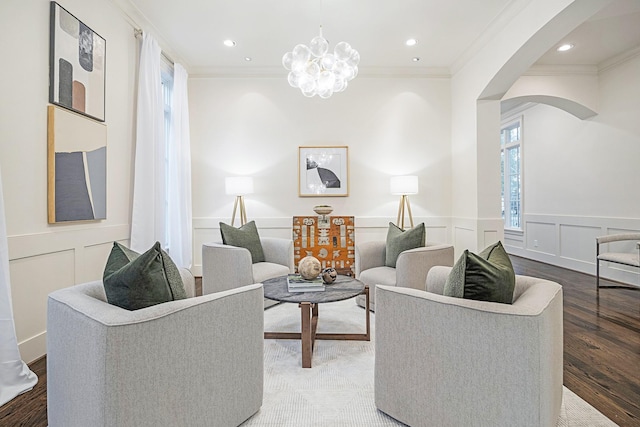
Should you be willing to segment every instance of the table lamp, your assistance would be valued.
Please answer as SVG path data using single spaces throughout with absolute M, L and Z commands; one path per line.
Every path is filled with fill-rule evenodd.
M 414 194 L 418 194 L 418 176 L 393 176 L 390 180 L 390 190 L 392 195 L 401 195 L 398 212 L 397 225 L 404 230 L 405 218 L 405 205 L 407 211 L 411 227 L 415 226 L 414 225 L 409 200 L 408 195 Z
M 233 227 L 236 214 L 239 206 L 240 226 L 244 225 L 247 221 L 246 212 L 244 201 L 244 195 L 254 193 L 253 177 L 227 177 L 225 180 L 225 190 L 227 195 L 235 195 L 236 197 L 234 204 L 231 224 Z

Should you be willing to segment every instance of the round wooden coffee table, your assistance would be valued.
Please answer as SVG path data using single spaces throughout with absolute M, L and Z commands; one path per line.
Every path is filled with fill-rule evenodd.
M 316 339 L 331 340 L 347 340 L 370 341 L 369 287 L 353 277 L 339 275 L 336 281 L 330 285 L 325 285 L 325 291 L 309 292 L 288 292 L 287 275 L 263 281 L 264 296 L 269 299 L 290 303 L 298 303 L 301 310 L 301 333 L 277 332 L 264 332 L 264 339 L 300 339 L 302 347 L 302 368 L 311 368 L 311 363 L 314 346 Z M 342 333 L 316 333 L 318 318 L 318 304 L 334 302 L 352 298 L 363 293 L 365 297 L 366 334 Z

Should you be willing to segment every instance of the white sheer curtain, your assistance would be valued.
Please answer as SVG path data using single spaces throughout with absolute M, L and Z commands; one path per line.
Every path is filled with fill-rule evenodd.
M 190 268 L 192 261 L 192 215 L 190 134 L 187 86 L 188 75 L 184 67 L 176 63 L 174 67 L 174 74 L 171 119 L 171 139 L 168 150 L 169 177 L 168 182 L 168 211 L 169 255 L 179 267 Z
M 165 201 L 165 182 L 164 119 L 161 74 L 161 50 L 159 44 L 148 34 L 144 32 L 141 49 L 138 84 L 135 166 L 131 234 L 131 248 L 136 251 L 143 252 L 147 250 L 157 241 L 166 242 L 165 221 L 166 216 Z
M 172 100 L 169 129 L 169 141 L 165 140 L 165 123 L 161 72 L 161 50 L 157 42 L 149 35 L 144 33 L 140 61 L 138 98 L 137 131 L 131 239 L 131 248 L 137 251 L 145 251 L 156 241 L 160 241 L 176 264 L 181 267 L 190 268 L 192 260 L 191 164 L 187 86 L 188 75 L 180 64 L 174 64 Z
M 37 377 L 22 360 L 19 352 L 13 316 L 9 268 L 9 260 L 7 235 L 1 176 L 0 171 L 0 407 L 21 393 L 31 390 L 38 381 Z

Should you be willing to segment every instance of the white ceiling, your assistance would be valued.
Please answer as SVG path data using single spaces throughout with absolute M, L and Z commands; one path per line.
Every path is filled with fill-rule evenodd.
M 610 4 L 558 42 L 558 44 L 539 59 L 537 65 L 600 65 L 619 55 L 640 47 L 640 0 L 615 0 Z M 556 47 L 564 43 L 574 44 L 574 48 L 566 52 L 557 52 Z
M 281 57 L 297 44 L 309 44 L 322 23 L 324 36 L 333 48 L 338 41 L 346 41 L 359 51 L 361 72 L 387 71 L 415 73 L 436 71 L 448 73 L 471 53 L 475 44 L 523 7 L 530 0 L 403 0 L 397 1 L 361 0 L 118 0 L 126 4 L 131 15 L 141 17 L 152 25 L 150 31 L 161 38 L 161 43 L 169 55 L 183 62 L 192 73 L 227 72 L 248 73 L 281 70 Z M 569 42 L 575 45 L 574 50 L 561 54 L 552 49 L 539 60 L 539 65 L 598 65 L 611 58 L 640 46 L 640 0 L 615 0 L 612 4 L 558 42 Z M 226 39 L 234 39 L 238 45 L 229 49 L 221 43 Z M 406 47 L 404 41 L 415 37 L 419 43 L 413 47 Z M 421 61 L 413 62 L 413 57 L 419 57 Z

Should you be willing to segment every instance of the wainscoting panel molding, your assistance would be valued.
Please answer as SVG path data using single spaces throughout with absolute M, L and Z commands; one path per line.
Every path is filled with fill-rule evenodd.
M 596 237 L 611 234 L 640 232 L 640 219 L 634 218 L 583 217 L 555 215 L 525 214 L 523 219 L 524 223 L 524 232 L 521 237 L 515 233 L 505 232 L 505 246 L 508 252 L 512 254 L 585 273 L 595 275 Z M 609 279 L 636 286 L 640 286 L 640 275 L 638 269 L 628 268 L 618 265 L 601 263 L 601 276 Z M 621 249 L 630 251 L 637 250 L 633 244 Z
M 8 237 L 10 273 L 13 309 L 16 327 L 16 333 L 22 358 L 28 363 L 46 354 L 46 307 L 48 294 L 56 290 L 101 278 L 107 258 L 114 241 L 129 245 L 129 224 L 99 227 L 82 225 L 59 227 L 53 226 L 51 232 Z

